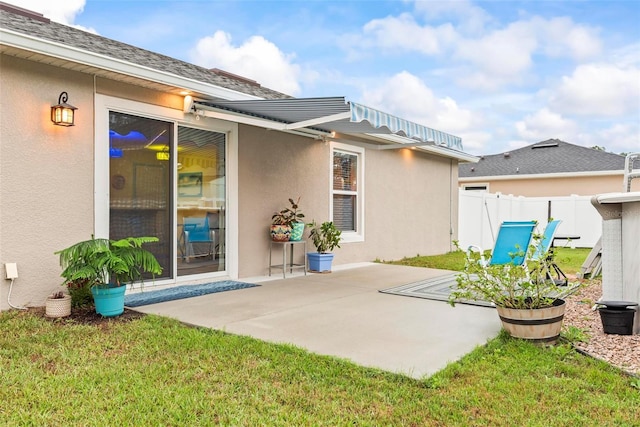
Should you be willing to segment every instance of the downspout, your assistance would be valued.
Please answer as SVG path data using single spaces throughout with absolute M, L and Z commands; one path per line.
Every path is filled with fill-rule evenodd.
M 452 245 L 452 241 L 454 232 L 453 227 L 453 193 L 452 189 L 453 185 L 453 159 L 450 158 L 450 171 L 449 190 L 450 196 L 449 211 L 449 221 L 450 225 L 449 236 L 449 252 L 452 252 L 453 248 Z

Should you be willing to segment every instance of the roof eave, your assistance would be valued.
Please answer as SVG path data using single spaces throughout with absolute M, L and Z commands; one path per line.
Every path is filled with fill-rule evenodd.
M 259 97 L 230 89 L 165 72 L 92 52 L 85 50 L 3 28 L 0 28 L 0 44 L 65 61 L 73 62 L 122 75 L 160 84 L 169 88 L 174 87 L 189 92 L 231 100 L 262 99 Z

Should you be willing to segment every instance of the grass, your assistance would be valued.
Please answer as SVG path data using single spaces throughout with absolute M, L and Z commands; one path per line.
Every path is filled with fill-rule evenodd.
M 293 425 L 334 426 L 338 425 L 519 426 L 633 426 L 640 418 L 640 391 L 635 380 L 602 362 L 578 354 L 568 345 L 545 348 L 509 338 L 503 334 L 430 378 L 419 380 L 354 365 L 344 360 L 316 355 L 291 346 L 270 344 L 253 339 L 200 328 L 189 327 L 170 319 L 150 315 L 128 322 L 112 322 L 100 327 L 49 320 L 27 312 L 7 311 L 0 315 L 0 425 L 81 426 L 114 425 Z
M 422 256 L 418 255 L 410 258 L 404 258 L 398 261 L 390 261 L 391 264 L 443 269 L 455 271 L 462 271 L 464 267 L 465 257 L 463 251 L 454 251 L 442 255 L 426 256 Z M 578 248 L 574 249 L 561 247 L 555 249 L 555 258 L 556 262 L 563 272 L 567 274 L 575 274 L 579 272 L 581 267 L 591 250 L 588 248 Z

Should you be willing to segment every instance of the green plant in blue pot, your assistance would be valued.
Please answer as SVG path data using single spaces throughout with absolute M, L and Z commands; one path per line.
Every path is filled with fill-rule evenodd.
M 132 283 L 136 281 L 143 281 L 143 274 L 148 273 L 154 277 L 162 273 L 162 268 L 153 254 L 142 246 L 143 244 L 157 242 L 157 237 L 129 237 L 118 240 L 111 240 L 104 238 L 97 238 L 93 237 L 89 240 L 78 242 L 67 248 L 56 252 L 60 259 L 60 264 L 63 270 L 61 275 L 65 280 L 64 284 L 68 286 L 79 281 L 85 281 L 90 287 L 94 300 L 97 313 L 107 317 L 118 316 L 124 312 L 124 296 L 127 283 Z
M 312 241 L 318 252 L 313 252 L 307 253 L 308 265 L 310 271 L 323 272 L 330 272 L 334 255 L 331 251 L 336 248 L 340 248 L 341 232 L 332 222 L 327 221 L 319 225 L 314 221 L 308 224 L 311 230 L 309 237 Z

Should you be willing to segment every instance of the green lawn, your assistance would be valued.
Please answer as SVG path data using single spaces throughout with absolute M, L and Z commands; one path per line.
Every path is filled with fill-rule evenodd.
M 432 256 L 417 256 L 396 261 L 390 261 L 389 263 L 394 264 L 433 268 L 460 271 L 464 268 L 465 257 L 463 251 L 456 251 L 445 254 Z M 561 247 L 555 249 L 555 259 L 560 268 L 567 274 L 575 274 L 580 271 L 580 268 L 590 252 L 590 248 L 578 248 L 574 249 Z
M 206 329 L 190 327 L 166 318 L 148 316 L 128 322 L 113 322 L 101 327 L 45 319 L 28 312 L 7 311 L 0 314 L 0 426 L 100 426 L 106 425 L 193 426 L 221 425 L 364 426 L 398 425 L 417 426 L 633 426 L 640 420 L 640 379 L 634 379 L 603 363 L 577 353 L 567 345 L 543 348 L 501 336 L 428 379 L 419 380 L 358 366 L 345 361 L 313 354 L 291 346 L 277 345 Z

